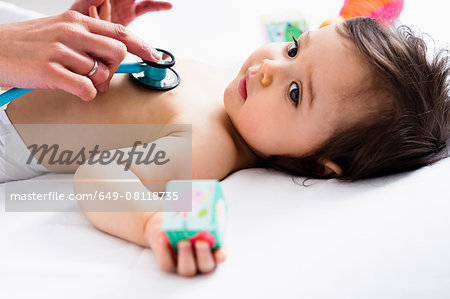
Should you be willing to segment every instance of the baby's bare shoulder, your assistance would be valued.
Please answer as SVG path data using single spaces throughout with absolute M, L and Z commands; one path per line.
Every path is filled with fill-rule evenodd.
M 236 156 L 236 147 L 233 140 L 226 130 L 212 126 L 203 129 L 199 132 L 193 132 L 192 149 L 193 149 L 192 156 L 192 170 L 194 179 L 216 179 L 220 180 L 224 178 L 231 172 L 234 167 Z

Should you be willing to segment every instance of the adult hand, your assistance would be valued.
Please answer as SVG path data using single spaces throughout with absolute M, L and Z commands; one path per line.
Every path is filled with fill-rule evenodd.
M 177 244 L 178 254 L 175 255 L 165 234 L 161 229 L 162 213 L 156 213 L 147 223 L 145 230 L 147 239 L 151 249 L 153 250 L 159 266 L 162 270 L 171 271 L 176 268 L 178 274 L 188 277 L 196 275 L 198 273 L 208 273 L 213 271 L 217 266 L 219 264 L 225 261 L 226 257 L 224 250 L 220 248 L 212 252 L 208 242 L 199 240 L 192 246 L 191 241 L 182 241 Z
M 26 88 L 62 89 L 77 96 L 86 101 L 94 98 L 97 92 L 95 85 L 101 91 L 106 90 L 109 81 L 128 51 L 146 60 L 156 61 L 160 58 L 152 48 L 121 25 L 91 18 L 74 11 L 68 11 L 61 15 L 17 23 L 0 24 L 0 86 L 11 86 Z M 91 77 L 85 76 L 93 69 L 94 60 L 98 60 L 98 69 Z
M 167 10 L 172 8 L 172 4 L 168 2 L 158 1 L 151 1 L 147 0 L 138 2 L 137 4 L 135 0 L 110 0 L 111 4 L 111 22 L 121 24 L 125 26 L 132 22 L 135 18 L 144 14 L 148 12 L 153 11 Z M 104 0 L 76 0 L 70 9 L 75 10 L 83 14 L 88 15 L 90 6 L 100 7 Z

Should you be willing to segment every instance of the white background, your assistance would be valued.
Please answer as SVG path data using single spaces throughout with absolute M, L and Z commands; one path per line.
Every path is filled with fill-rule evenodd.
M 277 13 L 300 12 L 309 20 L 310 29 L 316 29 L 323 20 L 337 15 L 344 1 L 340 0 L 281 0 L 271 1 L 239 0 L 172 0 L 174 8 L 166 12 L 159 12 L 142 17 L 131 24 L 130 28 L 150 43 L 156 47 L 168 49 L 179 58 L 194 58 L 211 64 L 236 68 L 255 48 L 265 42 L 260 17 L 268 14 Z M 405 0 L 404 8 L 400 18 L 401 23 L 411 26 L 416 29 L 429 34 L 436 40 L 439 47 L 450 40 L 450 19 L 448 14 L 450 10 L 450 1 L 444 0 Z M 9 2 L 50 15 L 63 12 L 71 5 L 72 1 L 66 0 L 6 0 Z M 431 47 L 433 42 L 428 41 Z

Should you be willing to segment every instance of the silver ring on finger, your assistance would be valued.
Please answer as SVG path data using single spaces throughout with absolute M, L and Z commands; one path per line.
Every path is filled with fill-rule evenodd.
M 94 60 L 93 58 L 94 64 L 91 70 L 86 76 L 86 77 L 90 77 L 94 75 L 98 68 L 98 62 L 95 58 Z

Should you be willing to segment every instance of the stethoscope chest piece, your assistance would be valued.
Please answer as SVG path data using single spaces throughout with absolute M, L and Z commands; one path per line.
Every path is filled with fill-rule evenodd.
M 136 73 L 130 73 L 129 75 L 132 79 L 135 82 L 139 85 L 146 88 L 150 89 L 163 91 L 172 89 L 178 86 L 180 82 L 180 78 L 178 74 L 172 69 L 168 67 L 165 77 L 161 79 L 154 79 L 151 77 L 145 75 L 144 72 Z
M 144 70 L 138 73 L 130 73 L 130 77 L 138 84 L 143 87 L 155 90 L 163 91 L 172 89 L 178 86 L 180 82 L 180 77 L 176 71 L 171 68 L 175 63 L 175 59 L 173 55 L 169 52 L 165 50 L 161 49 L 156 49 L 162 54 L 162 58 L 158 63 L 144 60 L 143 63 L 145 66 Z

